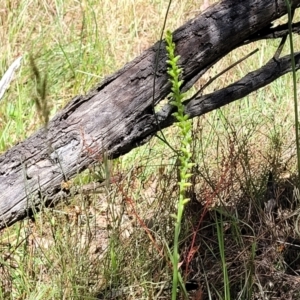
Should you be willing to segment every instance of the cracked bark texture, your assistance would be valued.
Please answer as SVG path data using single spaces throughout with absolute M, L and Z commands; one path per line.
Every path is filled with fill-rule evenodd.
M 138 57 L 110 76 L 84 96 L 77 96 L 49 122 L 47 130 L 43 128 L 21 143 L 13 147 L 0 157 L 0 228 L 4 228 L 27 216 L 44 204 L 55 203 L 66 196 L 69 192 L 63 189 L 62 184 L 95 162 L 100 160 L 104 151 L 113 159 L 148 141 L 159 129 L 172 125 L 175 121 L 171 115 L 173 108 L 169 105 L 164 106 L 154 117 L 153 106 L 170 94 L 170 86 L 166 72 L 166 58 L 165 43 L 158 42 Z M 173 39 L 176 44 L 177 53 L 181 56 L 179 63 L 184 70 L 183 79 L 183 91 L 188 90 L 209 68 L 235 48 L 257 39 L 284 36 L 287 28 L 281 27 L 277 34 L 270 26 L 271 22 L 287 13 L 284 0 L 225 0 L 210 7 L 202 14 L 188 22 L 173 32 Z M 186 101 L 186 112 L 192 117 L 198 116 L 236 100 L 269 83 L 291 70 L 290 57 L 285 57 L 272 60 L 264 67 L 251 73 L 228 87 L 205 96 L 196 96 Z M 300 0 L 294 0 L 291 5 L 294 9 L 300 6 Z M 300 54 L 296 53 L 297 68 L 299 68 Z M 153 91 L 154 72 L 155 74 L 155 91 Z M 299 29 L 295 25 L 295 33 Z

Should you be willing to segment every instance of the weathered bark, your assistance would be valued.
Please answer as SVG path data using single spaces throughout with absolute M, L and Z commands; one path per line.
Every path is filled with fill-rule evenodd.
M 153 106 L 169 94 L 170 86 L 166 72 L 166 59 L 165 44 L 159 42 L 100 84 L 86 96 L 75 97 L 70 103 L 49 122 L 47 130 L 41 129 L 25 141 L 15 146 L 0 157 L 0 228 L 8 226 L 25 217 L 43 203 L 52 203 L 64 197 L 68 192 L 62 188 L 62 183 L 79 173 L 96 160 L 101 160 L 102 153 L 106 152 L 111 157 L 118 157 L 144 142 L 154 135 L 157 130 L 171 125 L 175 121 L 171 115 L 172 107 L 168 104 L 154 117 Z M 207 10 L 201 15 L 188 22 L 174 32 L 174 40 L 178 54 L 181 56 L 180 63 L 184 70 L 183 78 L 184 82 L 183 90 L 187 90 L 216 62 L 235 48 L 258 39 L 285 36 L 288 27 L 281 27 L 278 31 L 270 27 L 270 23 L 286 13 L 285 0 L 261 0 L 225 0 Z M 264 68 L 249 74 L 238 82 L 209 95 L 194 97 L 186 102 L 186 112 L 192 117 L 200 115 L 238 99 L 267 84 L 291 70 L 289 57 L 272 59 Z M 300 0 L 295 0 L 292 4 L 294 9 L 300 5 Z M 156 70 L 155 91 L 153 91 L 154 70 Z M 300 56 L 298 52 L 295 57 L 299 68 Z M 299 27 L 296 23 L 293 31 L 298 32 Z

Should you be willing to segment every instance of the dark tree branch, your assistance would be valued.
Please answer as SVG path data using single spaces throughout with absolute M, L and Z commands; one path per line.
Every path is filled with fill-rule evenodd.
M 259 69 L 248 74 L 238 81 L 224 88 L 207 95 L 193 97 L 185 101 L 185 112 L 192 118 L 202 115 L 243 98 L 253 92 L 267 85 L 287 73 L 292 71 L 290 55 L 278 59 L 272 58 L 268 63 Z M 157 113 L 160 127 L 165 128 L 173 124 L 175 120 L 171 114 L 174 112 L 174 108 L 168 104 L 163 107 L 161 111 Z M 296 52 L 295 55 L 296 70 L 299 70 L 300 66 L 300 52 Z M 156 132 L 156 126 L 153 126 L 153 132 Z M 144 134 L 149 137 L 150 131 Z

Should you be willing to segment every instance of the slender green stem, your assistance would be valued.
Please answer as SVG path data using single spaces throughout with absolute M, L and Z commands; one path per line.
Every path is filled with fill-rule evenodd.
M 229 281 L 227 265 L 226 266 L 225 249 L 224 239 L 223 230 L 223 223 L 222 214 L 219 221 L 217 217 L 216 219 L 218 242 L 220 253 L 221 258 L 223 275 L 224 287 L 224 297 L 226 300 L 230 300 L 230 296 Z
M 299 121 L 298 110 L 297 89 L 296 70 L 294 54 L 293 40 L 292 33 L 292 20 L 293 16 L 292 11 L 291 4 L 289 0 L 285 0 L 287 6 L 288 16 L 289 41 L 290 42 L 291 62 L 292 66 L 293 88 L 294 107 L 295 117 L 295 129 L 297 153 L 297 157 L 298 177 L 298 185 L 300 185 L 300 151 L 299 130 Z
M 175 45 L 172 39 L 172 35 L 168 30 L 166 37 L 166 45 L 168 56 L 167 64 L 169 64 L 168 71 L 170 78 L 172 94 L 171 93 L 172 99 L 171 104 L 177 108 L 177 111 L 173 114 L 177 120 L 177 125 L 179 129 L 181 141 L 178 157 L 179 161 L 180 178 L 178 183 L 179 187 L 179 198 L 177 210 L 177 216 L 175 216 L 174 248 L 172 257 L 173 271 L 172 300 L 175 300 L 177 296 L 177 292 L 178 282 L 179 282 L 187 298 L 186 291 L 183 284 L 181 275 L 178 270 L 179 260 L 179 238 L 181 227 L 181 223 L 185 205 L 189 200 L 186 196 L 186 190 L 189 185 L 188 181 L 191 176 L 189 171 L 193 165 L 190 161 L 192 156 L 190 148 L 191 140 L 191 122 L 185 113 L 182 101 L 184 97 L 184 93 L 181 92 L 180 88 L 183 82 L 180 79 L 182 70 L 177 64 L 180 57 L 175 55 Z

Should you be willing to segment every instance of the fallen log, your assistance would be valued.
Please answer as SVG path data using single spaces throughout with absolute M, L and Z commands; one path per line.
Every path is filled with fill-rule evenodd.
M 172 115 L 173 107 L 168 104 L 155 114 L 153 108 L 170 93 L 170 85 L 166 71 L 166 54 L 164 42 L 158 42 L 137 58 L 106 79 L 85 96 L 77 96 L 49 122 L 47 128 L 42 128 L 26 140 L 10 149 L 0 157 L 0 228 L 4 228 L 27 216 L 44 204 L 55 203 L 69 194 L 62 184 L 95 162 L 101 160 L 104 151 L 111 159 L 119 156 L 146 142 L 160 129 L 172 125 L 175 121 Z M 188 90 L 215 63 L 234 49 L 258 39 L 286 37 L 288 30 L 287 24 L 272 29 L 271 23 L 288 12 L 284 0 L 275 1 L 271 0 L 244 1 L 224 0 L 208 9 L 173 32 L 173 37 L 177 51 L 181 57 L 179 62 L 184 70 L 183 79 L 183 91 Z M 266 65 L 227 87 L 207 95 L 196 95 L 185 102 L 186 112 L 193 118 L 241 98 L 276 79 L 291 70 L 290 56 L 280 58 L 276 55 Z M 300 65 L 300 52 L 295 54 L 297 70 Z M 294 10 L 300 6 L 300 0 L 296 0 L 291 3 Z M 293 32 L 299 32 L 299 23 L 293 25 Z M 152 88 L 155 77 L 155 89 Z

